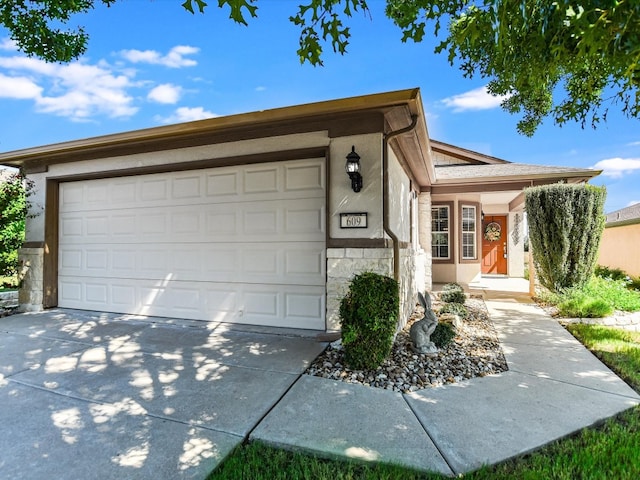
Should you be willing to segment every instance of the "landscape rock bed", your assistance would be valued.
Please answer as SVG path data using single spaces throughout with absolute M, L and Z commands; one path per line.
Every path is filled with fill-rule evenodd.
M 423 309 L 418 306 L 405 328 L 397 336 L 388 359 L 376 370 L 351 370 L 344 365 L 343 351 L 339 341 L 331 344 L 312 364 L 305 373 L 316 376 L 352 383 L 406 393 L 431 387 L 460 382 L 468 379 L 508 371 L 508 366 L 494 327 L 488 315 L 484 301 L 477 299 L 467 299 L 465 304 L 468 313 L 452 342 L 433 356 L 414 353 L 409 334 L 410 325 L 423 317 Z M 433 310 L 437 313 L 441 305 L 434 301 Z

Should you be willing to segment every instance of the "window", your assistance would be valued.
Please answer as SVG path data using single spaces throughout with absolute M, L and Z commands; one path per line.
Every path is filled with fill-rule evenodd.
M 431 210 L 432 244 L 432 257 L 435 259 L 450 259 L 450 210 L 449 206 L 434 206 Z
M 473 260 L 477 259 L 477 211 L 475 206 L 463 206 L 461 208 L 461 223 L 462 221 L 461 229 L 462 237 L 461 241 L 462 249 L 462 260 Z

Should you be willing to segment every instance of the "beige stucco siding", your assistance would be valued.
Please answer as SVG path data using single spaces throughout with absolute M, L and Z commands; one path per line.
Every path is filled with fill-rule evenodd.
M 635 224 L 605 228 L 601 241 L 598 264 L 612 268 L 619 268 L 633 276 L 640 276 L 640 248 L 637 247 L 640 240 L 640 223 Z
M 329 211 L 331 215 L 329 233 L 332 238 L 366 238 L 370 239 L 383 238 L 382 198 L 382 134 L 367 134 L 332 139 L 330 146 L 330 156 L 331 160 L 329 186 Z M 349 178 L 345 170 L 346 157 L 353 145 L 361 158 L 360 162 L 363 181 L 363 186 L 361 191 L 357 193 L 353 192 Z M 349 229 L 340 228 L 340 213 L 367 213 L 367 228 Z
M 400 165 L 394 153 L 390 149 L 389 154 L 389 189 L 388 193 L 389 197 L 389 226 L 401 242 L 409 242 L 411 238 L 411 206 L 410 181 Z

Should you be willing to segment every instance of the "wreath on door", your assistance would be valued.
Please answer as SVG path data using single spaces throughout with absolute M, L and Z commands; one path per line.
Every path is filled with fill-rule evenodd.
M 501 228 L 499 224 L 495 222 L 491 222 L 486 225 L 484 232 L 484 237 L 487 241 L 491 242 L 500 240 L 501 234 Z

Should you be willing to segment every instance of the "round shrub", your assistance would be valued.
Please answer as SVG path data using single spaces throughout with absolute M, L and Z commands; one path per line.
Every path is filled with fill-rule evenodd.
M 459 284 L 455 282 L 451 282 L 446 284 L 445 284 L 442 289 L 443 292 L 454 291 L 464 291 L 463 287 Z
M 464 304 L 466 300 L 466 295 L 465 295 L 463 287 L 457 283 L 453 282 L 444 285 L 440 294 L 440 298 L 443 302 L 450 303 L 455 303 Z
M 452 288 L 444 290 L 440 293 L 440 298 L 443 302 L 450 303 L 455 303 L 464 304 L 466 300 L 466 296 L 462 287 L 457 286 L 460 288 Z
M 340 314 L 342 322 L 342 344 L 344 349 L 345 361 L 350 368 L 357 369 L 377 369 L 390 354 L 399 314 L 399 292 L 398 283 L 392 278 L 369 272 L 365 272 L 354 277 L 350 285 L 347 295 L 341 300 L 340 309 Z
M 462 319 L 467 318 L 468 312 L 466 308 L 463 304 L 459 303 L 445 303 L 440 309 L 439 313 L 442 314 L 448 313 L 452 314 L 457 315 Z
M 447 346 L 452 341 L 456 334 L 455 329 L 450 323 L 438 323 L 438 324 L 433 332 L 430 337 L 430 340 L 439 348 L 443 348 Z

